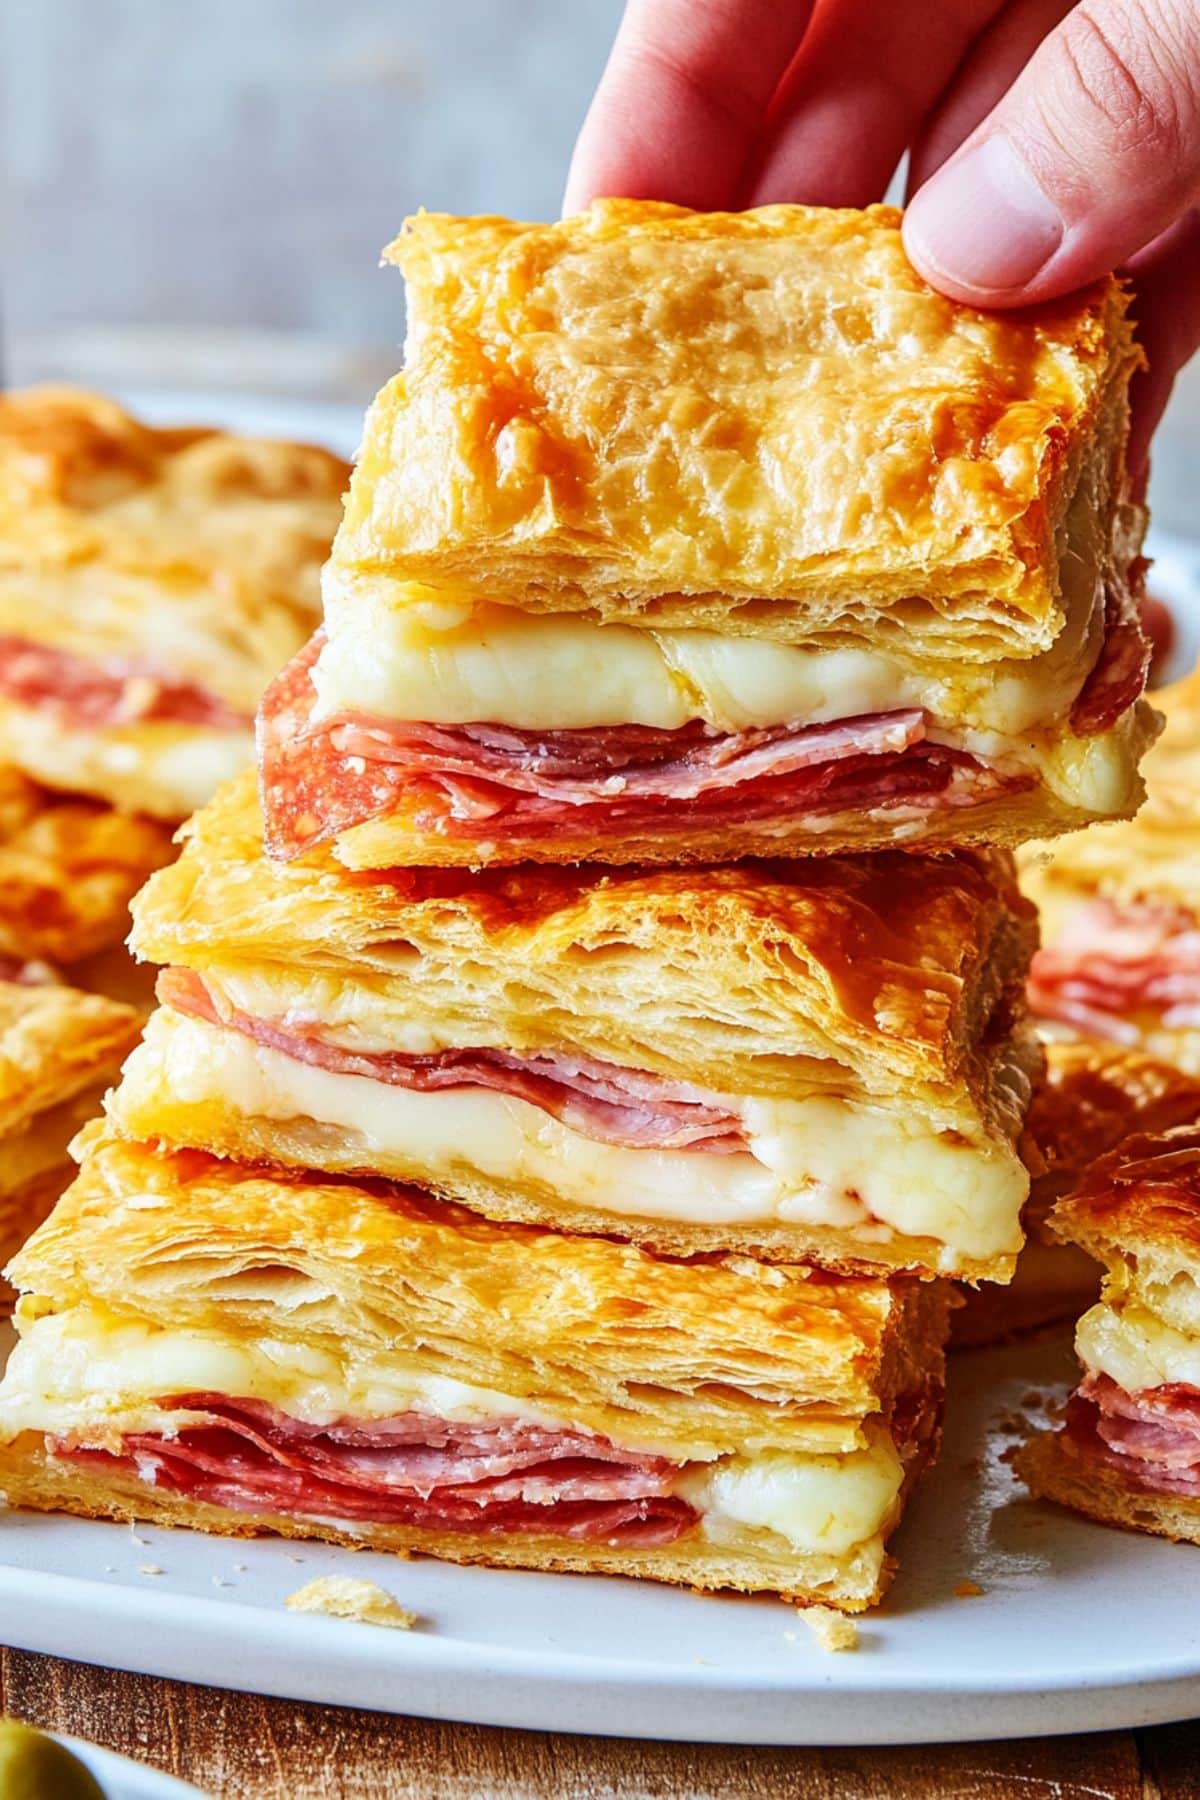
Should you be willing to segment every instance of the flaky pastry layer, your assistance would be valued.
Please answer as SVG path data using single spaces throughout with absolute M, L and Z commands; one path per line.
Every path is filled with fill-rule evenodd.
M 486 1044 L 527 1054 L 574 1045 L 603 1060 L 738 1094 L 872 1093 L 890 1104 L 902 1084 L 906 1105 L 1015 1136 L 1011 1091 L 996 1081 L 995 1045 L 1006 1039 L 996 1008 L 1026 970 L 1036 926 L 1003 854 L 970 853 L 934 861 L 894 855 L 857 861 L 828 859 L 661 870 L 528 867 L 470 876 L 427 869 L 351 876 L 323 851 L 284 865 L 264 858 L 254 784 L 247 776 L 191 821 L 181 860 L 151 880 L 135 905 L 134 947 L 152 961 L 277 978 L 299 1018 L 327 1023 L 348 1000 L 364 996 L 355 1027 L 402 1048 Z M 411 1044 L 414 1026 L 431 1041 Z
M 46 1108 L 63 1102 L 113 1075 L 139 1035 L 140 1021 L 133 1009 L 99 996 L 56 985 L 29 986 L 0 980 L 0 1154 L 6 1139 Z
M 452 595 L 506 599 L 534 610 L 584 609 L 603 619 L 704 626 L 790 638 L 842 631 L 896 633 L 943 654 L 1030 655 L 1048 647 L 1060 628 L 1056 538 L 1106 400 L 1136 366 L 1121 287 L 1112 282 L 1025 314 L 982 314 L 929 290 L 905 259 L 895 210 L 837 211 L 780 205 L 742 214 L 700 214 L 653 202 L 608 200 L 553 226 L 419 214 L 386 254 L 404 269 L 410 307 L 405 369 L 374 402 L 331 570 L 333 579 L 415 578 Z M 846 507 L 847 470 L 854 471 L 855 502 Z
M 412 1191 L 380 1184 L 272 1178 L 193 1151 L 162 1155 L 89 1127 L 82 1139 L 83 1169 L 55 1212 L 8 1269 L 35 1316 L 88 1302 L 112 1305 L 169 1330 L 214 1327 L 334 1356 L 341 1366 L 415 1360 L 424 1373 L 538 1403 L 560 1417 L 624 1443 L 671 1452 L 701 1443 L 720 1451 L 855 1444 L 863 1418 L 889 1410 L 917 1346 L 938 1340 L 946 1305 L 938 1284 L 840 1278 L 797 1265 L 764 1265 L 742 1258 L 666 1259 L 615 1241 L 494 1223 Z
M 61 797 L 36 786 L 15 768 L 0 766 L 0 956 L 17 962 L 44 961 L 65 968 L 119 945 L 129 929 L 128 902 L 149 875 L 174 855 L 168 830 L 149 819 L 122 814 L 88 800 Z
M 1088 1445 L 1061 1431 L 1037 1434 L 1018 1449 L 1013 1467 L 1035 1498 L 1047 1499 L 1101 1523 L 1179 1541 L 1200 1543 L 1200 1497 L 1157 1492 L 1126 1478 L 1102 1455 L 1089 1454 Z
M 265 683 L 308 635 L 319 608 L 317 572 L 339 519 L 348 466 L 322 449 L 190 427 L 161 429 L 145 425 L 108 398 L 64 386 L 11 391 L 0 400 L 0 631 L 103 664 L 131 657 L 144 664 L 148 654 L 171 678 L 192 677 L 236 708 L 251 714 Z

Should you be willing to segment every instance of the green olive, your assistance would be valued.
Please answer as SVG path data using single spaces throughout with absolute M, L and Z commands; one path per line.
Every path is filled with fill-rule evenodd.
M 4 1719 L 0 1721 L 0 1800 L 104 1800 L 103 1790 L 79 1760 L 55 1740 L 18 1720 Z

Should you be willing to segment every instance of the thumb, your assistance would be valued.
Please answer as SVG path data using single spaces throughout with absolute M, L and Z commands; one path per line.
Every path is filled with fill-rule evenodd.
M 1191 0 L 1096 0 L 1077 6 L 1041 46 L 1009 91 L 961 148 L 919 189 L 905 217 L 904 236 L 909 257 L 931 284 L 955 299 L 983 306 L 1011 306 L 1067 292 L 1114 268 L 1157 235 L 1200 197 L 1200 8 Z

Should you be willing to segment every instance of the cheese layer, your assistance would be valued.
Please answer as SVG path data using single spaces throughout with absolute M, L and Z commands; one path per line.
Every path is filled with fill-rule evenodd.
M 160 721 L 117 727 L 69 728 L 50 713 L 0 700 L 0 760 L 10 762 L 47 786 L 95 795 L 128 810 L 149 813 L 176 822 L 206 804 L 218 787 L 254 760 L 253 732 Z
M 312 1120 L 336 1130 L 347 1144 L 343 1165 L 454 1188 L 456 1171 L 465 1169 L 504 1184 L 548 1188 L 559 1201 L 627 1216 L 702 1224 L 792 1223 L 848 1229 L 870 1244 L 901 1233 L 942 1243 L 941 1272 L 954 1273 L 962 1258 L 988 1258 L 1020 1250 L 1020 1210 L 1028 1190 L 1027 1173 L 1012 1150 L 966 1143 L 959 1134 L 936 1135 L 923 1122 L 829 1098 L 730 1101 L 745 1123 L 749 1152 L 721 1155 L 695 1151 L 621 1147 L 585 1136 L 526 1100 L 482 1088 L 415 1091 L 309 1065 L 237 1033 L 162 1009 L 155 1015 L 109 1107 L 116 1124 L 134 1135 L 154 1136 L 156 1112 L 165 1106 L 164 1135 L 172 1136 L 178 1106 L 220 1107 L 242 1115 L 277 1121 Z
M 170 1332 L 93 1307 L 26 1320 L 0 1389 L 0 1441 L 31 1431 L 113 1445 L 124 1430 L 151 1429 L 169 1432 L 183 1428 L 195 1415 L 152 1407 L 155 1397 L 191 1391 L 258 1399 L 309 1423 L 329 1423 L 338 1418 L 376 1419 L 411 1410 L 461 1422 L 499 1417 L 567 1429 L 572 1423 L 518 1399 L 402 1368 L 360 1366 L 349 1380 L 339 1360 L 311 1346 L 235 1337 L 216 1330 Z M 710 1447 L 689 1450 L 676 1489 L 702 1516 L 702 1529 L 714 1542 L 770 1548 L 771 1535 L 792 1552 L 843 1555 L 874 1539 L 891 1519 L 902 1484 L 903 1468 L 889 1433 L 878 1423 L 866 1427 L 866 1447 L 840 1455 L 767 1450 L 750 1456 L 716 1456 Z
M 1133 1393 L 1171 1383 L 1181 1383 L 1200 1388 L 1200 1339 L 1170 1326 L 1152 1312 L 1133 1301 L 1115 1305 L 1103 1301 L 1083 1315 L 1076 1330 L 1076 1349 L 1080 1359 L 1088 1368 L 1107 1376 L 1128 1392 Z
M 789 723 L 813 724 L 918 706 L 942 729 L 970 728 L 1012 739 L 1066 713 L 1081 685 L 1088 658 L 1064 640 L 1032 663 L 914 669 L 881 651 L 849 648 L 812 649 L 702 631 L 650 631 L 567 615 L 534 615 L 489 605 L 461 617 L 439 608 L 389 606 L 385 593 L 357 595 L 353 618 L 332 631 L 314 669 L 318 719 L 351 715 L 452 725 L 490 722 L 531 731 L 641 725 L 671 730 L 699 718 L 718 730 L 732 732 Z
M 722 731 L 834 720 L 918 706 L 941 728 L 967 727 L 1013 739 L 1066 713 L 1100 650 L 1104 622 L 1098 579 L 1101 556 L 1099 519 L 1088 482 L 1082 482 L 1066 523 L 1060 569 L 1066 624 L 1051 649 L 1036 658 L 975 665 L 961 658 L 914 667 L 900 653 L 854 647 L 799 646 L 696 630 L 654 630 L 599 623 L 575 614 L 530 614 L 502 605 L 455 604 L 427 589 L 359 575 L 344 589 L 332 564 L 324 572 L 327 641 L 314 672 L 318 719 L 350 714 L 442 724 L 495 723 L 533 731 L 637 724 L 671 730 L 697 718 Z

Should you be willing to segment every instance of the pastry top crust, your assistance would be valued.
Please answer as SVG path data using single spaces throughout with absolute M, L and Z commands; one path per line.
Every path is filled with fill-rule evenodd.
M 1112 279 L 1072 297 L 1019 313 L 980 313 L 929 289 L 905 258 L 896 209 L 840 210 L 780 205 L 743 213 L 698 213 L 654 201 L 600 200 L 587 213 L 548 225 L 420 213 L 385 253 L 406 275 L 410 319 L 405 368 L 375 399 L 327 577 L 327 595 L 383 578 L 539 610 L 585 610 L 604 620 L 711 627 L 797 640 L 891 635 L 947 656 L 1030 656 L 1049 647 L 1062 625 L 1055 540 L 1095 434 L 1110 440 L 1090 503 L 1107 520 L 1120 487 L 1127 379 L 1137 363 L 1122 288 Z M 418 602 L 421 590 L 396 586 L 394 605 Z
M 190 678 L 249 715 L 267 681 L 309 634 L 319 610 L 318 571 L 337 525 L 349 467 L 324 449 L 194 428 L 156 429 L 143 424 L 107 398 L 70 387 L 41 387 L 0 395 L 0 636 L 19 637 L 94 661 L 134 660 L 178 679 Z
M 41 960 L 67 966 L 119 942 L 128 932 L 128 903 L 147 877 L 174 855 L 169 828 L 147 818 L 119 813 L 97 803 L 49 794 L 12 768 L 0 767 L 0 956 L 21 962 Z
M 858 1419 L 884 1407 L 928 1333 L 930 1356 L 945 1313 L 937 1285 L 841 1278 L 794 1265 L 764 1265 L 741 1257 L 670 1260 L 613 1240 L 492 1222 L 390 1183 L 268 1178 L 196 1151 L 158 1153 L 92 1125 L 81 1134 L 82 1169 L 75 1183 L 7 1272 L 30 1295 L 25 1315 L 97 1302 L 174 1329 L 216 1329 L 308 1346 L 334 1345 L 343 1364 L 385 1356 L 520 1399 L 528 1398 L 620 1441 L 699 1441 L 740 1450 L 784 1442 L 820 1419 Z
M 1045 1171 L 1034 1183 L 1034 1203 L 1062 1196 L 1076 1187 L 1097 1161 L 1134 1132 L 1156 1135 L 1200 1119 L 1200 1080 L 1140 1052 L 1097 1041 L 1053 1042 L 1046 1046 L 1046 1081 L 1035 1093 L 1026 1128 L 1045 1162 Z
M 997 1041 L 1012 1025 L 1000 997 L 1017 1000 L 1037 931 L 1032 910 L 1016 891 L 1011 859 L 1004 852 L 962 852 L 934 861 L 899 854 L 652 870 L 530 866 L 480 872 L 410 869 L 351 874 L 322 850 L 284 865 L 264 857 L 253 777 L 248 772 L 191 821 L 181 861 L 152 879 L 135 904 L 134 951 L 152 961 L 195 967 L 289 965 L 314 979 L 367 982 L 399 1013 L 453 1033 L 449 1041 L 527 1051 L 582 1044 L 607 1061 L 674 1074 L 723 1092 L 793 1092 L 799 1058 L 825 1063 L 844 1089 L 856 1083 L 893 1101 L 900 1083 L 907 1103 L 979 1106 Z
M 1074 1192 L 1055 1206 L 1049 1223 L 1055 1236 L 1078 1244 L 1114 1271 L 1127 1262 L 1136 1270 L 1140 1259 L 1147 1261 L 1146 1275 L 1169 1259 L 1170 1266 L 1191 1271 L 1200 1257 L 1200 1106 L 1191 1121 L 1159 1132 L 1137 1131 L 1123 1139 L 1112 1151 L 1095 1162 Z
M 1161 735 L 1148 751 L 1141 766 L 1148 796 L 1134 818 L 1100 825 L 1058 840 L 1051 849 L 1044 844 L 1029 845 L 1020 855 L 1022 884 L 1054 923 L 1062 907 L 1096 895 L 1124 903 L 1148 900 L 1170 903 L 1200 914 L 1200 667 L 1179 682 L 1150 696 L 1167 721 Z
M 135 1009 L 102 997 L 55 985 L 32 986 L 0 980 L 0 1134 L 13 1130 L 47 1107 L 60 1103 L 108 1074 L 113 1074 L 138 1039 L 141 1021 Z

